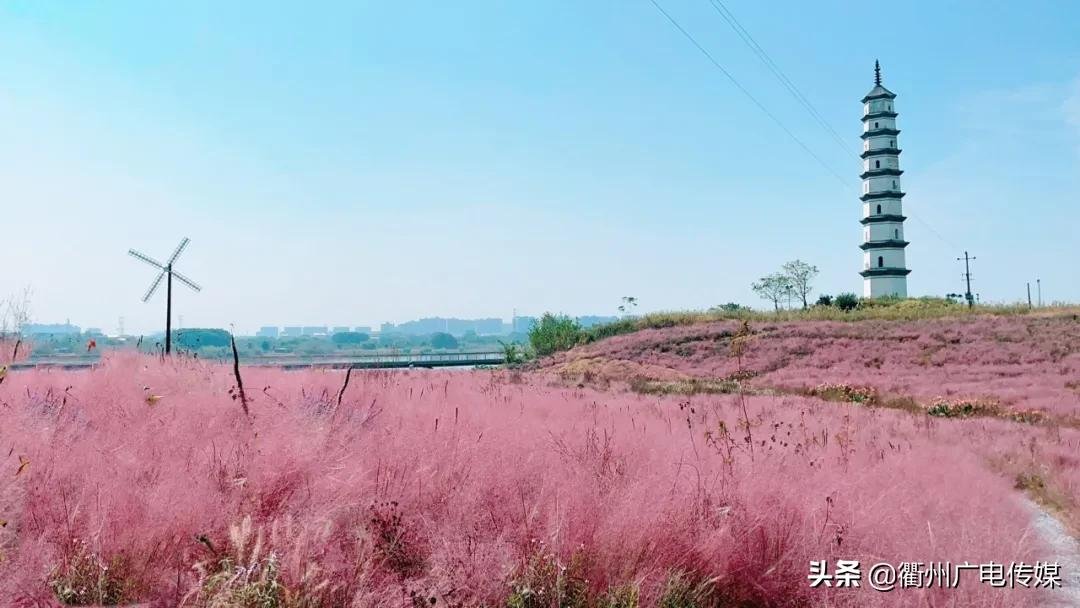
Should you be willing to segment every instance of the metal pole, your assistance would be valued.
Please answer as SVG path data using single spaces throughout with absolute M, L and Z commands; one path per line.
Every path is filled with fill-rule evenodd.
M 165 353 L 168 354 L 171 352 L 171 304 L 172 282 L 172 273 L 171 264 L 166 267 L 167 277 L 167 303 L 166 324 L 165 347 Z
M 1032 306 L 1032 302 L 1030 286 L 1030 282 L 1029 282 L 1025 285 L 1027 285 L 1027 296 L 1029 308 L 1033 307 Z
M 966 250 L 964 253 L 965 268 L 966 286 L 966 297 L 968 301 L 969 308 L 973 307 L 974 302 L 973 297 L 971 292 L 970 279 L 970 272 L 968 252 Z
M 1037 300 L 1039 308 L 1040 306 L 1041 308 L 1043 304 L 1041 294 L 1041 279 L 1037 279 L 1037 292 L 1038 296 Z

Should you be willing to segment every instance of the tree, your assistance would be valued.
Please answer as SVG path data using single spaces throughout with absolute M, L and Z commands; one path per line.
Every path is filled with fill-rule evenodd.
M 554 315 L 550 313 L 545 313 L 529 332 L 530 342 L 537 356 L 545 356 L 560 351 L 568 350 L 577 344 L 583 339 L 583 333 L 580 324 L 575 320 L 564 315 Z
M 853 293 L 841 293 L 836 296 L 833 301 L 834 305 L 841 310 L 848 311 L 855 309 L 859 303 L 858 297 Z
M 514 342 L 504 342 L 501 340 L 497 340 L 503 351 L 507 366 L 514 366 L 524 361 L 527 356 L 527 352 L 518 344 Z
M 812 289 L 811 283 L 819 272 L 817 267 L 806 263 L 797 259 L 786 263 L 782 266 L 782 273 L 789 281 L 791 288 L 791 293 L 800 298 L 804 309 L 808 309 L 808 297 Z
M 633 310 L 638 304 L 637 298 L 630 296 L 625 296 L 621 298 L 622 304 L 618 308 L 619 312 L 626 313 Z
M 793 293 L 793 288 L 791 283 L 789 277 L 781 273 L 773 273 L 752 284 L 752 290 L 762 298 L 773 302 L 775 311 L 779 312 L 780 308 L 780 302 L 790 299 Z
M 347 331 L 349 332 L 338 332 L 333 334 L 331 338 L 332 342 L 337 345 L 351 345 L 360 344 L 366 342 L 371 338 L 367 333 Z
M 737 303 L 731 302 L 709 308 L 709 312 L 720 313 L 736 313 L 750 310 L 749 308 Z
M 28 324 L 31 316 L 30 307 L 32 289 L 27 285 L 21 294 L 11 296 L 5 300 L 0 300 L 0 337 L 9 334 L 21 336 L 24 325 Z
M 204 347 L 218 347 L 223 348 L 231 346 L 232 335 L 227 331 L 222 329 L 196 328 L 187 328 L 173 331 L 173 338 L 179 348 L 194 351 Z
M 430 341 L 432 347 L 442 349 L 456 349 L 459 345 L 458 341 L 455 337 L 448 333 L 441 332 L 437 332 L 432 335 Z
M 826 294 L 820 295 L 815 304 L 815 306 L 829 307 L 833 305 L 833 297 Z

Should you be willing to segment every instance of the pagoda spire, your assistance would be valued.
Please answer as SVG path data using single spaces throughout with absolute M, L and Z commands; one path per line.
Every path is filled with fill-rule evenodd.
M 875 85 L 880 86 L 882 83 L 880 65 L 878 61 L 879 60 L 875 60 Z

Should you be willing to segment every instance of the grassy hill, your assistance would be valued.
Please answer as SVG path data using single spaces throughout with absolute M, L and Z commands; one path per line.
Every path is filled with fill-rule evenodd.
M 1027 412 L 1067 419 L 1080 416 L 1080 316 L 1077 309 L 1063 308 L 1028 313 L 1013 309 L 982 309 L 971 312 L 892 307 L 855 312 L 838 322 L 833 312 L 777 316 L 751 313 L 732 318 L 713 313 L 651 316 L 626 322 L 636 329 L 585 344 L 543 360 L 540 367 L 567 380 L 593 384 L 624 383 L 640 390 L 679 392 L 723 392 L 741 388 L 785 392 L 812 392 L 827 384 L 872 390 L 880 400 L 897 405 L 930 405 L 942 401 L 970 401 L 1004 414 Z

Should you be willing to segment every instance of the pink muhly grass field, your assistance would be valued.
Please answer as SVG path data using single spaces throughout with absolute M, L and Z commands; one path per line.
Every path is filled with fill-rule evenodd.
M 242 370 L 252 415 L 246 417 L 234 396 L 231 369 L 217 364 L 112 354 L 94 371 L 17 371 L 0 384 L 0 577 L 0 605 L 50 605 L 77 585 L 108 586 L 122 603 L 203 606 L 269 589 L 312 606 L 432 605 L 445 606 L 615 606 L 633 590 L 640 606 L 670 605 L 679 582 L 706 590 L 712 606 L 1037 606 L 1041 592 L 989 588 L 972 576 L 957 589 L 931 590 L 809 589 L 809 559 L 861 559 L 865 567 L 877 561 L 1030 562 L 1047 558 L 1010 479 L 986 464 L 992 455 L 1007 461 L 1025 452 L 1030 432 L 997 420 L 943 421 L 798 397 L 655 397 L 548 386 L 537 376 L 518 377 L 504 372 L 354 372 L 338 407 L 344 371 L 289 372 L 255 368 Z M 222 564 L 249 564 L 244 577 Z M 1073 439 L 1057 437 L 1061 456 Z
M 838 321 L 750 322 L 755 336 L 749 341 L 741 364 L 727 352 L 730 339 L 741 323 L 729 321 L 642 331 L 610 338 L 558 356 L 556 362 L 585 357 L 600 357 L 609 363 L 628 362 L 641 366 L 645 375 L 663 378 L 666 374 L 715 378 L 727 377 L 741 368 L 757 374 L 751 384 L 764 387 L 808 388 L 828 383 L 872 386 L 884 394 L 912 397 L 926 404 L 940 397 L 950 399 L 989 399 L 1010 410 L 1035 410 L 1063 417 L 1080 417 L 1080 321 L 1075 314 L 956 317 L 915 321 Z

